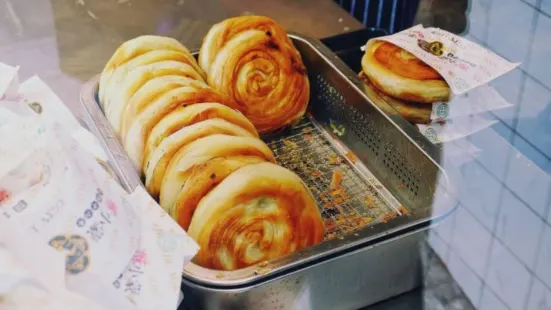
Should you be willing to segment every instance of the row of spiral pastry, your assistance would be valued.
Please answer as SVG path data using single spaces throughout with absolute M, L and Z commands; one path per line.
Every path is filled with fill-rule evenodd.
M 207 268 L 230 270 L 241 268 L 266 260 L 273 259 L 302 248 L 318 243 L 323 239 L 324 227 L 316 203 L 304 183 L 292 172 L 277 165 L 269 147 L 261 141 L 255 125 L 239 111 L 241 105 L 230 96 L 209 86 L 207 77 L 186 48 L 173 39 L 154 36 L 142 36 L 122 44 L 107 64 L 100 79 L 99 99 L 105 114 L 136 168 L 144 177 L 147 190 L 160 204 L 202 247 L 195 260 L 198 264 Z

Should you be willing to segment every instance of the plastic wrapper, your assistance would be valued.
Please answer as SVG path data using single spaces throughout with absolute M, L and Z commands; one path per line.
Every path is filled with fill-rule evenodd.
M 418 124 L 417 126 L 420 132 L 430 141 L 434 143 L 443 143 L 466 137 L 491 126 L 498 122 L 497 120 L 487 118 L 479 114 L 477 115 L 471 115 L 463 117 L 459 117 L 445 122 L 437 123 L 433 123 L 426 125 Z
M 458 139 L 453 141 L 446 143 L 440 145 L 442 152 L 444 160 L 444 169 L 448 169 L 447 168 L 449 164 L 459 167 L 472 161 L 478 157 L 483 151 L 466 139 Z
M 194 256 L 198 249 L 196 244 L 150 197 L 141 187 L 129 195 L 96 161 L 102 152 L 95 149 L 93 136 L 80 126 L 63 104 L 39 78 L 34 77 L 3 98 L 0 104 L 0 151 L 0 309 L 28 309 L 32 308 L 51 309 L 176 309 L 179 297 L 181 277 L 184 265 Z M 9 70 L 0 69 L 0 76 L 11 74 Z M 2 89 L 12 88 L 14 79 L 4 78 L 11 86 Z M 40 102 L 39 110 L 30 103 Z
M 489 111 L 493 111 L 512 107 L 513 105 L 502 97 L 494 88 L 487 84 L 478 87 L 464 94 L 455 96 L 448 102 L 437 102 L 432 104 L 432 107 L 430 117 L 431 122 L 438 122 L 465 116 L 483 113 Z

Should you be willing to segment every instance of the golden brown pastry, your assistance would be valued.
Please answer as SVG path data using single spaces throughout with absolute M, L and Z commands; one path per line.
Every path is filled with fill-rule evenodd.
M 200 138 L 188 144 L 179 150 L 171 159 L 161 184 L 160 195 L 160 205 L 166 210 L 172 210 L 179 193 L 186 180 L 186 174 L 182 173 L 210 159 L 217 157 L 239 155 L 260 157 L 267 161 L 275 162 L 275 159 L 269 147 L 260 140 L 256 138 L 234 136 L 219 134 L 215 134 L 206 137 Z
M 438 72 L 413 55 L 399 47 L 390 43 L 376 40 L 371 40 L 367 43 L 365 53 L 362 59 L 362 70 L 376 87 L 383 92 L 398 99 L 422 103 L 431 103 L 439 101 L 448 101 L 450 94 L 450 88 Z
M 186 171 L 181 172 L 181 178 L 185 181 L 175 200 L 174 205 L 170 208 L 171 214 L 181 227 L 186 230 L 188 229 L 196 208 L 200 200 L 211 190 L 232 173 L 238 169 L 247 165 L 266 161 L 264 157 L 253 156 L 235 155 L 233 156 L 215 157 L 210 159 L 204 158 L 204 162 L 199 162 L 191 168 Z
M 182 128 L 165 138 L 160 143 L 151 153 L 147 160 L 144 161 L 145 165 L 144 170 L 147 190 L 154 198 L 158 198 L 162 180 L 164 179 L 166 169 L 170 161 L 177 151 L 188 144 L 196 140 L 210 135 L 219 134 L 244 137 L 256 138 L 256 136 L 250 132 L 225 120 L 217 118 L 213 118 L 196 123 Z
M 207 268 L 226 270 L 232 270 L 245 267 L 266 260 L 274 259 L 295 251 L 321 242 L 324 235 L 324 225 L 313 197 L 299 177 L 285 168 L 269 163 L 248 164 L 228 176 L 199 201 L 192 218 L 188 233 L 200 246 L 200 250 L 195 259 L 196 263 Z
M 116 133 L 120 135 L 121 131 L 122 115 L 129 100 L 146 82 L 155 77 L 169 75 L 178 75 L 201 81 L 201 76 L 188 64 L 176 61 L 162 61 L 146 65 L 140 66 L 126 73 L 120 83 L 114 85 L 114 81 L 111 81 L 112 87 L 108 87 L 104 96 L 105 100 L 103 105 L 105 114 Z
M 134 68 L 138 66 L 166 60 L 173 60 L 183 62 L 190 65 L 204 77 L 204 74 L 195 61 L 189 50 L 177 41 L 171 38 L 151 35 L 144 35 L 125 42 L 118 48 L 107 63 L 100 77 L 99 93 L 100 103 L 103 104 L 105 91 L 113 74 L 117 71 L 121 71 L 122 75 Z
M 238 107 L 243 113 L 256 127 L 259 132 L 268 132 L 297 122 L 305 113 L 310 93 L 308 77 L 300 55 L 293 45 L 283 28 L 270 18 L 261 16 L 245 16 L 228 19 L 213 26 L 203 41 L 199 58 L 200 65 L 207 74 L 207 81 L 210 86 L 230 96 L 238 103 Z
M 174 110 L 180 107 L 207 102 L 218 102 L 230 107 L 235 107 L 235 103 L 228 97 L 220 93 L 208 88 L 196 88 L 188 86 L 182 86 L 166 92 L 159 96 L 144 109 L 137 114 L 130 126 L 123 142 L 127 153 L 138 171 L 142 168 L 145 145 L 151 131 L 156 124 L 168 114 Z
M 399 100 L 385 94 L 375 87 L 373 85 L 362 71 L 359 76 L 365 84 L 365 88 L 364 89 L 369 98 L 386 113 L 391 114 L 397 113 L 410 122 L 418 124 L 425 124 L 430 123 L 431 119 L 432 106 L 427 104 L 421 104 Z
M 144 164 L 148 161 L 151 153 L 159 144 L 165 138 L 176 131 L 184 127 L 207 119 L 216 118 L 223 119 L 244 129 L 251 133 L 253 136 L 258 137 L 258 134 L 251 122 L 239 112 L 219 103 L 202 103 L 178 108 L 169 113 L 153 127 L 147 139 L 144 154 Z
M 175 75 L 167 75 L 154 78 L 148 81 L 138 89 L 128 101 L 123 110 L 121 128 L 121 139 L 124 140 L 131 124 L 139 113 L 143 111 L 148 105 L 164 93 L 179 87 L 186 86 L 197 88 L 209 88 L 206 83 L 187 77 Z

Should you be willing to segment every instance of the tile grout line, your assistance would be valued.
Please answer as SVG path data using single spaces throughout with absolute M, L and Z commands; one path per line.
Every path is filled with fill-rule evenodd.
M 542 14 L 546 16 L 551 17 L 551 13 L 548 13 L 544 11 L 541 9 L 541 5 L 543 0 L 535 0 L 537 1 L 536 5 L 534 5 L 525 1 L 526 0 L 521 0 L 521 1 L 529 6 L 533 9 Z
M 528 44 L 528 48 L 526 52 L 525 58 L 526 60 L 525 67 L 528 69 L 530 65 L 531 61 L 531 56 L 533 48 L 533 45 L 535 37 L 535 33 L 537 29 L 537 23 L 539 15 L 539 11 L 537 8 L 533 11 L 532 15 L 533 14 L 530 26 L 530 30 Z M 538 7 L 541 2 L 541 0 L 538 0 L 537 5 Z
M 495 234 L 499 220 L 499 216 L 501 212 L 501 204 L 503 200 L 505 187 L 503 186 L 500 190 L 500 196 L 498 200 L 498 208 L 497 212 L 494 216 L 495 221 L 491 231 L 490 232 L 491 238 L 489 247 L 488 256 L 487 255 L 483 273 L 483 277 L 484 281 L 482 282 L 482 286 L 481 290 L 484 291 L 484 289 L 487 285 L 485 280 L 488 276 L 492 253 L 494 246 L 495 240 L 498 238 Z M 478 304 L 482 304 L 482 293 L 479 299 Z M 504 173 L 504 178 L 505 180 L 508 174 L 508 169 Z M 510 160 L 510 154 L 508 154 L 508 160 Z M 471 214 L 475 219 L 476 221 L 476 217 L 472 214 Z
M 544 224 L 539 235 L 538 246 L 536 249 L 536 251 L 533 264 L 534 268 L 533 270 L 534 274 L 531 278 L 530 281 L 528 293 L 524 305 L 525 310 L 527 308 L 530 301 L 530 298 L 532 294 L 532 290 L 534 286 L 535 282 L 536 279 L 540 280 L 540 282 L 544 283 L 535 275 L 537 274 L 536 270 L 538 266 L 538 264 L 540 260 L 540 256 L 542 251 L 544 236 L 546 229 L 546 225 Z M 548 206 L 549 204 L 549 200 L 551 200 L 551 197 L 548 201 Z M 544 285 L 546 286 L 545 282 Z
M 516 137 L 518 137 L 522 139 L 522 140 L 536 151 L 538 152 L 538 155 L 540 155 L 546 159 L 546 160 L 551 161 L 551 156 L 550 156 L 546 154 L 530 141 L 522 134 L 517 131 L 498 116 L 496 115 L 491 111 L 489 112 L 495 117 L 505 126 L 512 132 L 512 137 L 510 138 L 511 140 Z M 510 144 L 510 145 L 517 150 L 513 144 L 512 146 L 512 140 Z M 518 120 L 516 119 L 512 121 L 516 122 Z M 520 88 L 524 88 L 524 84 L 523 86 Z M 518 111 L 518 105 L 517 107 L 516 111 L 517 109 Z M 539 168 L 542 170 L 544 169 Z M 522 74 L 525 75 L 527 74 Z

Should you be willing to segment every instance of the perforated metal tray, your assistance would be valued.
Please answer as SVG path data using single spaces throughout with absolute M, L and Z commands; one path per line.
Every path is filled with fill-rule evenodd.
M 316 197 L 326 224 L 326 237 L 323 243 L 263 264 L 234 271 L 224 272 L 206 269 L 192 263 L 185 267 L 184 278 L 188 283 L 210 288 L 226 290 L 256 286 L 327 260 L 333 260 L 348 253 L 428 227 L 431 223 L 447 215 L 455 205 L 453 190 L 448 183 L 446 175 L 439 165 L 439 150 L 402 118 L 388 116 L 365 96 L 355 72 L 347 67 L 319 41 L 295 34 L 289 34 L 300 53 L 308 70 L 311 83 L 311 98 L 308 115 L 298 126 L 263 138 L 274 152 L 279 163 L 300 175 Z M 98 76 L 86 84 L 81 93 L 81 101 L 90 118 L 88 125 L 99 137 L 108 153 L 110 160 L 124 187 L 130 191 L 143 184 L 113 132 L 97 102 Z M 330 188 L 331 179 L 336 170 L 344 177 L 339 189 Z

